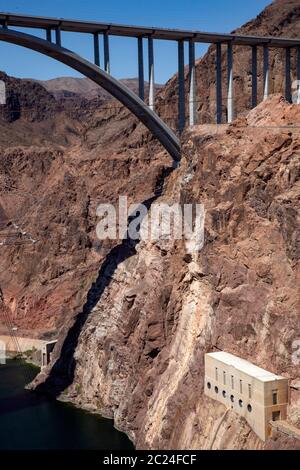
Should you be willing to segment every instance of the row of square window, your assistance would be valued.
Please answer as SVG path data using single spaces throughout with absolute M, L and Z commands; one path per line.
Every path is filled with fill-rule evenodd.
M 248 395 L 250 399 L 252 397 L 252 393 L 251 384 L 248 384 Z M 223 384 L 226 385 L 226 373 L 227 372 L 223 371 Z M 234 377 L 235 376 L 231 375 L 231 388 L 234 389 Z M 217 382 L 218 380 L 218 369 L 216 366 L 215 371 L 215 378 Z M 242 395 L 243 391 L 243 384 L 241 379 L 240 382 L 240 392 Z

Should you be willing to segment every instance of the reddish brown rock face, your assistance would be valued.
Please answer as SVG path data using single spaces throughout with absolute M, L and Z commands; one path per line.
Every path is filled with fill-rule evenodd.
M 251 431 L 246 424 L 231 412 L 227 414 L 215 438 L 215 429 L 224 412 L 224 407 L 203 396 L 203 360 L 205 352 L 220 349 L 234 353 L 276 373 L 286 375 L 296 382 L 300 369 L 292 360 L 294 341 L 298 339 L 300 329 L 299 302 L 299 179 L 300 118 L 297 105 L 289 105 L 279 96 L 274 96 L 244 118 L 217 131 L 213 126 L 199 126 L 184 136 L 182 165 L 168 179 L 160 202 L 203 203 L 206 211 L 204 248 L 198 254 L 188 255 L 184 242 L 141 242 L 132 250 L 127 246 L 120 247 L 108 254 L 98 282 L 90 292 L 84 313 L 64 342 L 61 357 L 46 382 L 47 386 L 63 392 L 62 397 L 88 409 L 96 410 L 115 419 L 117 426 L 127 432 L 139 448 L 262 448 L 263 444 Z M 294 392 L 289 409 L 289 420 L 299 425 L 299 392 Z M 294 129 L 280 128 L 283 118 L 294 121 Z M 280 447 L 281 438 L 276 437 L 276 443 L 270 441 L 265 445 Z M 67 363 L 72 375 L 65 376 Z M 63 387 L 57 377 L 65 380 Z
M 142 126 L 137 126 L 135 119 L 114 100 L 104 102 L 100 99 L 89 101 L 79 95 L 65 101 L 57 101 L 38 83 L 13 79 L 2 74 L 1 78 L 6 82 L 8 104 L 1 109 L 0 207 L 1 227 L 0 237 L 1 255 L 0 281 L 3 291 L 6 307 L 10 309 L 13 321 L 19 328 L 19 333 L 31 336 L 51 335 L 56 336 L 59 328 L 81 308 L 88 289 L 97 274 L 98 267 L 113 242 L 98 242 L 96 236 L 96 207 L 101 203 L 117 201 L 119 194 L 128 194 L 129 203 L 146 200 L 160 183 L 164 167 L 170 165 L 170 158 L 155 143 L 156 155 L 149 166 L 151 155 L 147 150 L 150 138 Z M 0 328 L 5 332 L 7 328 L 2 321 Z
M 203 395 L 204 352 L 221 349 L 234 353 L 274 372 L 290 377 L 292 385 L 288 419 L 300 426 L 299 367 L 292 359 L 294 341 L 300 336 L 299 293 L 299 175 L 300 129 L 299 106 L 288 104 L 277 94 L 251 112 L 247 112 L 249 97 L 249 55 L 236 52 L 235 61 L 241 60 L 240 74 L 235 83 L 237 109 L 243 114 L 229 127 L 197 126 L 182 136 L 183 154 L 181 166 L 167 176 L 171 161 L 142 126 L 122 108 L 116 110 L 112 101 L 101 110 L 101 99 L 89 102 L 76 96 L 70 104 L 54 100 L 39 87 L 40 99 L 49 103 L 49 109 L 33 103 L 28 117 L 21 114 L 13 123 L 9 118 L 14 105 L 9 105 L 1 122 L 0 198 L 2 225 L 11 234 L 16 232 L 15 223 L 38 242 L 34 245 L 27 236 L 18 235 L 27 244 L 1 247 L 0 283 L 4 296 L 4 304 L 23 334 L 54 335 L 61 328 L 52 371 L 38 379 L 47 389 L 76 404 L 114 418 L 117 426 L 128 433 L 138 448 L 296 448 L 295 440 L 278 435 L 264 444 L 257 439 L 245 422 L 229 411 L 215 434 L 226 409 Z M 96 242 L 96 206 L 101 202 L 116 202 L 119 194 L 128 194 L 131 202 L 142 202 L 156 195 L 158 201 L 205 204 L 205 247 L 196 255 L 188 255 L 184 242 Z M 298 2 L 277 2 L 239 31 L 248 34 L 300 35 Z M 197 67 L 200 118 L 214 115 L 214 53 L 210 51 Z M 158 95 L 158 110 L 164 118 L 175 114 L 176 77 Z M 272 92 L 282 88 L 282 72 L 275 66 Z M 22 105 L 22 92 L 13 97 Z M 159 107 L 162 100 L 169 105 Z

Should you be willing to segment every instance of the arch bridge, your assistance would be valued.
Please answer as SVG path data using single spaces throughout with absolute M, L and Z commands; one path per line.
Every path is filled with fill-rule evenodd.
M 155 111 L 154 41 L 175 41 L 178 45 L 178 133 L 180 134 L 187 125 L 185 99 L 186 95 L 184 45 L 188 41 L 189 52 L 188 111 L 188 126 L 197 124 L 195 57 L 195 43 L 214 44 L 216 49 L 215 60 L 216 82 L 216 124 L 222 124 L 222 45 L 227 49 L 227 122 L 232 122 L 234 115 L 233 72 L 233 46 L 249 46 L 252 51 L 252 107 L 257 106 L 258 47 L 263 49 L 263 100 L 269 96 L 269 48 L 285 48 L 285 97 L 291 103 L 291 52 L 293 47 L 297 52 L 298 103 L 300 103 L 300 39 L 292 39 L 277 37 L 246 36 L 235 34 L 225 34 L 161 28 L 119 25 L 115 24 L 10 14 L 12 13 L 0 13 L 0 40 L 22 46 L 36 51 L 53 58 L 69 66 L 95 82 L 116 98 L 134 114 L 160 142 L 176 162 L 180 160 L 180 139 L 159 117 Z M 137 42 L 138 86 L 138 96 L 110 74 L 110 51 L 109 40 L 110 36 L 118 36 L 135 38 Z M 72 33 L 90 34 L 93 38 L 92 45 L 94 52 L 94 64 L 74 52 L 62 47 L 61 31 Z M 147 41 L 149 81 L 149 96 L 146 104 L 144 83 L 144 55 L 143 50 L 145 41 Z M 15 28 L 22 28 L 45 31 L 45 39 L 19 31 Z M 103 59 L 104 67 L 100 69 L 100 34 L 103 38 Z

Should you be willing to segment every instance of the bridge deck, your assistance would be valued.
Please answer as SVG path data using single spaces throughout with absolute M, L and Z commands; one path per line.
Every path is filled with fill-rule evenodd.
M 3 12 L 0 15 L 0 23 L 15 27 L 21 27 L 43 29 L 53 29 L 58 28 L 63 31 L 87 33 L 96 33 L 109 32 L 110 35 L 133 37 L 147 37 L 151 36 L 153 39 L 172 40 L 185 40 L 192 39 L 196 42 L 209 43 L 218 43 L 231 42 L 237 45 L 260 45 L 267 44 L 271 47 L 282 48 L 300 46 L 300 39 L 293 39 L 273 37 L 245 36 L 233 34 L 226 34 L 184 30 L 134 26 L 73 20 L 58 18 L 19 15 Z

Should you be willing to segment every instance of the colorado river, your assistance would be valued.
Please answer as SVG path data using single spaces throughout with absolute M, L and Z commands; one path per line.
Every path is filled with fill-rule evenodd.
M 38 369 L 21 361 L 9 360 L 5 365 L 0 365 L 0 450 L 34 449 L 67 450 L 74 449 L 117 450 L 132 449 L 133 447 L 126 435 L 114 429 L 112 421 L 80 410 L 70 405 L 46 398 L 24 389 L 25 385 L 37 375 Z

